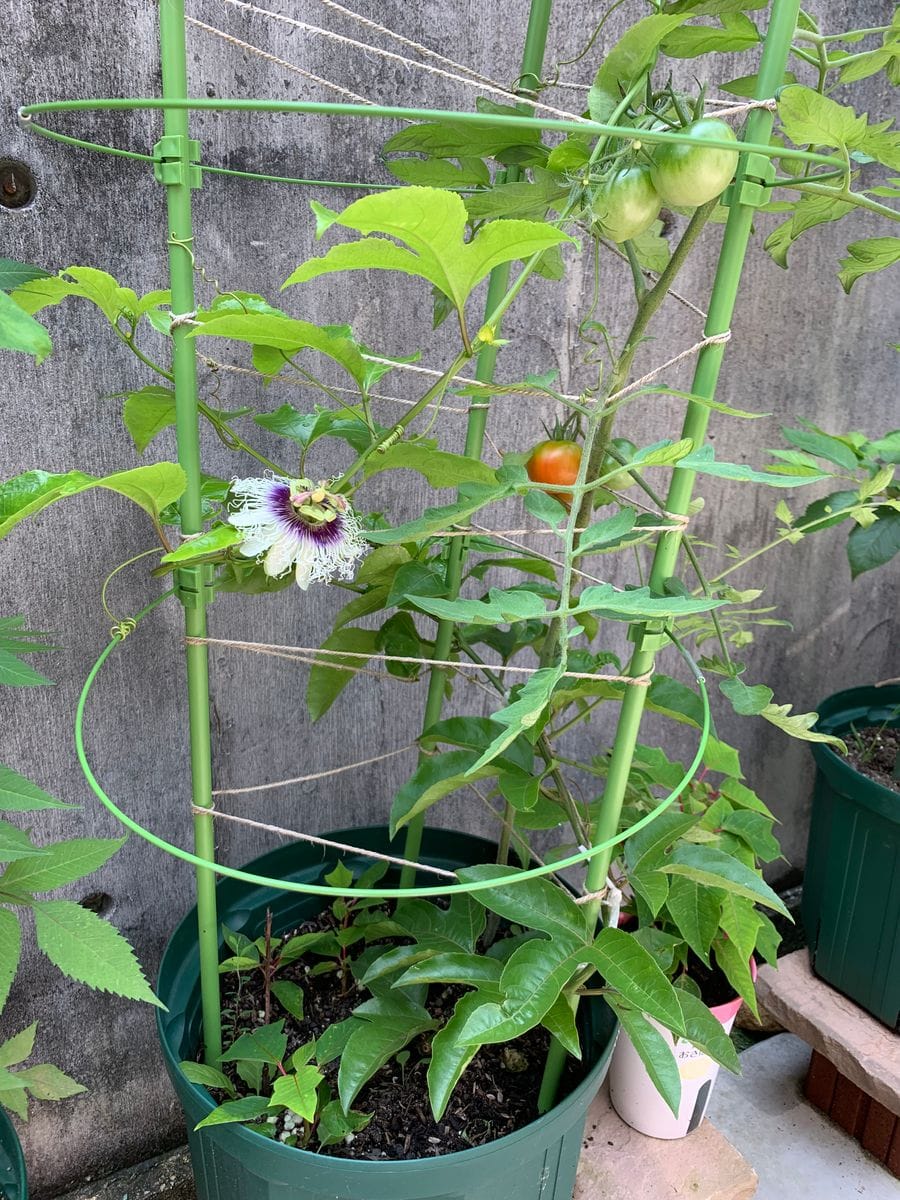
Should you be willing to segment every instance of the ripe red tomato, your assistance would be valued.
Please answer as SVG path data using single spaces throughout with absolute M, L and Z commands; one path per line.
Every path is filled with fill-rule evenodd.
M 650 167 L 646 165 L 634 165 L 620 170 L 614 174 L 603 184 L 592 205 L 592 214 L 601 234 L 619 244 L 646 231 L 658 216 L 662 199 L 652 183 Z
M 582 448 L 578 443 L 568 440 L 545 440 L 535 447 L 526 463 L 526 471 L 532 482 L 569 486 L 576 482 L 582 455 Z M 572 493 L 555 492 L 547 488 L 547 493 L 562 502 L 567 507 L 571 507 Z
M 717 118 L 703 118 L 693 122 L 682 131 L 690 140 L 686 142 L 659 144 L 653 147 L 652 182 L 664 203 L 684 207 L 696 207 L 721 194 L 732 179 L 738 162 L 738 150 L 718 149 L 702 144 L 709 139 L 737 142 L 736 136 L 729 126 Z

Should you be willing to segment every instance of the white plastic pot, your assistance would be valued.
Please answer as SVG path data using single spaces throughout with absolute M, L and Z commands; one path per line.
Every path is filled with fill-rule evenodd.
M 652 1022 L 673 1049 L 681 1080 L 681 1103 L 676 1117 L 659 1094 L 625 1031 L 621 1029 L 613 1054 L 609 1074 L 610 1096 L 613 1106 L 620 1117 L 639 1132 L 661 1139 L 677 1139 L 685 1136 L 699 1126 L 705 1114 L 719 1067 L 715 1061 L 683 1038 L 676 1038 L 656 1023 Z M 709 1009 L 722 1025 L 726 1033 L 730 1033 L 742 1002 L 740 997 Z M 751 961 L 751 971 L 755 982 L 757 965 Z

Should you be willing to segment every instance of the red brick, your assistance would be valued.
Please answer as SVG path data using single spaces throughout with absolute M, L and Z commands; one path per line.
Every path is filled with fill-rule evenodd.
M 897 1121 L 891 1143 L 891 1147 L 885 1160 L 885 1165 L 888 1170 L 899 1179 L 900 1177 L 900 1120 Z
M 825 1113 L 829 1113 L 834 1093 L 834 1089 L 838 1073 L 836 1067 L 826 1058 L 816 1050 L 813 1049 L 807 1074 L 803 1086 L 804 1094 L 811 1103 Z
M 842 1075 L 838 1074 L 835 1084 L 833 1097 L 829 1112 L 832 1119 L 852 1136 L 857 1137 L 864 1125 L 868 1109 L 869 1098 L 858 1086 Z
M 863 1148 L 880 1160 L 884 1162 L 890 1150 L 892 1138 L 899 1123 L 895 1115 L 875 1100 L 871 1100 L 867 1117 L 860 1139 Z

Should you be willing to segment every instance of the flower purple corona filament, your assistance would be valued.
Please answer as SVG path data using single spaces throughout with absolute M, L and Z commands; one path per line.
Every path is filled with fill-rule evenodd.
M 355 514 L 344 496 L 328 491 L 325 482 L 271 476 L 264 478 L 235 479 L 231 484 L 228 521 L 245 535 L 238 549 L 246 556 L 261 559 L 265 573 L 272 577 L 281 577 L 293 568 L 297 584 L 305 591 L 312 582 L 352 577 L 355 562 L 366 550 Z

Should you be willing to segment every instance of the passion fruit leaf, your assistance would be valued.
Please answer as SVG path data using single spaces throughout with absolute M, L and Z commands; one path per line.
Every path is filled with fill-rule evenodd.
M 38 365 L 52 352 L 52 345 L 49 333 L 42 325 L 20 307 L 4 292 L 0 290 L 0 349 L 16 351 L 26 353 L 34 357 Z
M 492 742 L 473 766 L 466 771 L 468 778 L 499 755 L 521 734 L 535 726 L 548 703 L 555 687 L 563 675 L 563 667 L 559 663 L 556 667 L 539 669 L 521 689 L 515 702 L 494 714 L 493 720 L 508 727 L 506 731 Z
M 471 484 L 466 487 L 464 495 L 455 503 L 443 506 L 426 508 L 422 516 L 396 527 L 366 530 L 364 535 L 368 541 L 383 545 L 422 540 L 448 529 L 454 524 L 462 521 L 487 505 L 508 495 L 511 489 L 504 485 Z
M 369 237 L 336 246 L 323 257 L 307 260 L 290 275 L 283 286 L 288 287 L 336 271 L 364 269 L 394 270 L 424 279 L 449 298 L 460 313 L 472 289 L 498 264 L 526 257 L 573 238 L 542 222 L 503 220 L 489 222 L 470 241 L 466 240 L 467 211 L 463 199 L 454 193 L 429 188 L 409 187 L 366 196 L 347 207 L 334 222 L 362 234 L 383 234 L 401 241 L 402 247 L 384 237 Z
M 422 1006 L 404 997 L 402 993 L 394 993 L 389 997 L 378 997 L 359 1007 L 351 1018 L 356 1025 L 341 1053 L 338 1081 L 338 1092 L 343 1111 L 347 1112 L 364 1084 L 386 1063 L 418 1035 L 434 1027 L 435 1022 Z
M 664 873 L 682 876 L 709 887 L 718 888 L 763 904 L 786 916 L 789 915 L 782 901 L 757 872 L 747 867 L 729 854 L 710 846 L 685 844 L 677 846 L 659 868 Z
M 342 658 L 330 655 L 310 668 L 307 690 L 307 706 L 312 720 L 317 720 L 326 713 L 338 696 L 353 678 L 354 670 L 340 668 L 357 668 L 365 665 L 368 656 L 377 652 L 377 631 L 348 626 L 336 631 L 326 639 L 322 646 L 325 650 L 348 651 L 367 657 Z
M 368 368 L 358 344 L 351 338 L 307 322 L 269 312 L 242 312 L 238 313 L 212 311 L 196 313 L 199 327 L 191 330 L 190 336 L 209 336 L 222 337 L 277 351 L 276 364 L 281 366 L 284 356 L 292 357 L 304 349 L 313 349 L 336 362 L 348 372 L 360 388 L 364 391 Z
M 365 479 L 387 470 L 405 468 L 423 475 L 434 489 L 455 487 L 464 482 L 470 482 L 488 485 L 496 485 L 496 471 L 479 459 L 438 450 L 432 442 L 399 442 L 383 453 L 370 455 L 365 464 L 363 474 Z
M 233 526 L 225 524 L 219 524 L 198 536 L 187 541 L 173 551 L 161 557 L 160 562 L 173 565 L 179 565 L 219 553 L 243 540 L 244 534 Z
M 175 393 L 171 388 L 149 385 L 137 391 L 128 393 L 123 408 L 123 420 L 139 454 L 143 453 L 158 434 L 175 423 Z
M 186 485 L 184 470 L 175 463 L 159 463 L 99 478 L 75 470 L 62 474 L 53 474 L 40 470 L 26 472 L 0 485 L 0 537 L 4 536 L 22 520 L 40 511 L 61 498 L 98 487 L 113 491 L 130 499 L 157 521 L 162 510 L 181 495 Z
M 430 1104 L 436 1120 L 441 1119 L 454 1089 L 480 1047 L 479 1043 L 464 1043 L 459 1039 L 462 1031 L 475 1011 L 487 1002 L 499 1004 L 500 996 L 499 988 L 482 985 L 476 990 L 465 994 L 457 1002 L 452 1016 L 436 1034 L 432 1042 L 432 1054 L 427 1076 Z
M 681 1081 L 678 1066 L 671 1047 L 662 1033 L 638 1010 L 625 1002 L 613 992 L 608 997 L 608 1002 L 613 1009 L 654 1085 L 673 1113 L 677 1116 L 681 1095 Z
M 238 1122 L 251 1121 L 269 1112 L 268 1100 L 264 1097 L 258 1096 L 248 1096 L 237 1100 L 225 1102 L 217 1107 L 195 1126 L 195 1130 L 205 1127 Z

